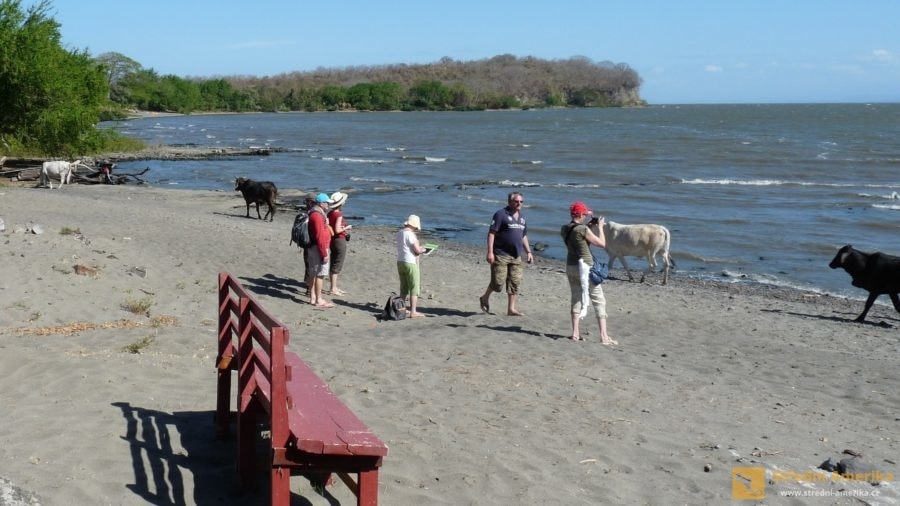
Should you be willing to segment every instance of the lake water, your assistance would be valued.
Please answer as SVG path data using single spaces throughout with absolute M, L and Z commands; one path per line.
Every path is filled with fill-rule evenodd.
M 524 192 L 530 242 L 546 245 L 543 256 L 564 258 L 558 227 L 568 221 L 568 204 L 583 199 L 596 213 L 618 223 L 660 223 L 672 231 L 672 255 L 679 266 L 674 276 L 715 278 L 726 281 L 771 283 L 858 297 L 863 292 L 850 286 L 848 274 L 827 268 L 838 247 L 849 243 L 863 250 L 900 254 L 900 104 L 805 104 L 801 105 L 714 105 L 662 106 L 628 109 L 564 109 L 492 112 L 314 113 L 184 116 L 139 119 L 107 124 L 151 144 L 182 144 L 279 148 L 283 151 L 266 156 L 204 161 L 148 161 L 120 163 L 120 171 L 131 172 L 149 166 L 148 181 L 156 186 L 232 191 L 235 176 L 274 181 L 279 187 L 326 192 L 353 190 L 344 212 L 368 224 L 399 225 L 410 212 L 421 215 L 426 235 L 483 246 L 489 218 L 513 189 Z M 647 263 L 635 259 L 630 266 L 644 269 Z

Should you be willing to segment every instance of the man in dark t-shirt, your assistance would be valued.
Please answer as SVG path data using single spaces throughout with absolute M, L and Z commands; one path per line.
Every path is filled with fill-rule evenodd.
M 522 260 L 524 256 L 528 264 L 533 262 L 532 252 L 528 241 L 526 222 L 520 211 L 523 205 L 524 197 L 520 192 L 513 192 L 508 195 L 508 205 L 494 213 L 487 235 L 487 261 L 491 266 L 491 280 L 483 295 L 478 298 L 481 310 L 486 313 L 490 312 L 489 298 L 493 292 L 501 292 L 505 286 L 508 296 L 508 316 L 522 316 L 516 305 L 519 286 L 523 278 L 524 268 Z

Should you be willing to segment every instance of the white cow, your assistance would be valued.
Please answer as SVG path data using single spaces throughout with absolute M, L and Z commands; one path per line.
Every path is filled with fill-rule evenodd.
M 635 281 L 626 262 L 626 256 L 646 257 L 649 266 L 640 281 L 643 282 L 647 274 L 655 270 L 657 266 L 655 259 L 656 255 L 661 255 L 663 260 L 664 268 L 662 285 L 667 284 L 669 268 L 675 264 L 669 253 L 670 245 L 670 231 L 662 225 L 648 224 L 622 225 L 608 220 L 604 225 L 604 233 L 606 241 L 606 250 L 609 256 L 608 267 L 612 268 L 615 259 L 620 259 L 630 280 Z
M 49 186 L 52 190 L 52 179 L 60 179 L 59 190 L 63 185 L 71 182 L 72 175 L 76 170 L 77 165 L 81 164 L 81 159 L 74 162 L 60 161 L 49 161 L 43 162 L 40 177 L 40 186 Z

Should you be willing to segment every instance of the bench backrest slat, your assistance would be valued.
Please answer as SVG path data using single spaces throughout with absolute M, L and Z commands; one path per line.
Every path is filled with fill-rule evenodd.
M 285 345 L 288 338 L 288 330 L 281 326 L 272 328 L 270 356 L 271 360 L 271 394 L 273 401 L 271 405 L 271 435 L 273 443 L 281 447 L 285 447 L 289 444 L 290 434 L 288 423 L 287 399 L 285 361 Z M 278 402 L 274 402 L 277 398 Z

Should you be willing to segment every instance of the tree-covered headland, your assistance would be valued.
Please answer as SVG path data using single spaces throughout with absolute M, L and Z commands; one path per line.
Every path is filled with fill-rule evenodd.
M 287 73 L 271 77 L 236 76 L 215 78 L 182 78 L 170 75 L 160 76 L 122 55 L 111 53 L 99 57 L 109 68 L 129 69 L 111 75 L 112 98 L 120 106 L 160 112 L 164 111 L 188 113 L 196 111 L 300 111 L 479 110 L 571 106 L 580 107 L 613 107 L 643 105 L 639 92 L 641 80 L 638 74 L 625 64 L 596 63 L 584 57 L 555 60 L 500 55 L 487 59 L 466 62 L 445 58 L 431 64 L 364 66 Z
M 138 149 L 139 142 L 96 127 L 100 120 L 123 118 L 132 110 L 185 113 L 224 112 L 477 110 L 548 107 L 614 107 L 644 105 L 639 93 L 642 78 L 626 64 L 598 63 L 584 57 L 552 60 L 504 55 L 465 63 L 446 57 L 435 63 L 364 66 L 288 73 L 265 77 L 238 76 L 206 78 L 162 75 L 115 51 L 92 57 L 87 51 L 64 48 L 61 42 L 60 24 L 48 14 L 52 3 L 44 0 L 24 10 L 21 0 L 0 0 L 0 155 L 74 156 L 105 151 Z

